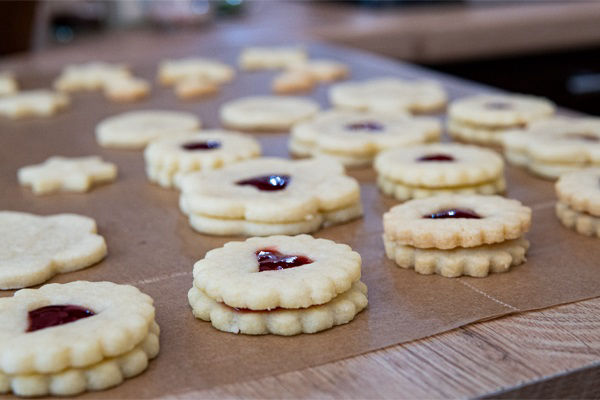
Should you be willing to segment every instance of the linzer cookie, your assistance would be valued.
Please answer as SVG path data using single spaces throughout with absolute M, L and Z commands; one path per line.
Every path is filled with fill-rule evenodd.
M 285 94 L 290 93 L 305 92 L 313 89 L 318 82 L 331 82 L 346 78 L 349 73 L 349 69 L 347 65 L 333 60 L 320 59 L 318 60 L 309 60 L 303 63 L 294 64 L 290 66 L 283 72 L 274 77 L 272 83 L 272 88 L 275 93 Z
M 147 368 L 149 360 L 157 356 L 159 349 L 159 328 L 154 319 L 155 312 L 152 299 L 132 286 L 115 284 L 110 282 L 92 282 L 78 281 L 65 284 L 49 284 L 37 289 L 22 289 L 9 298 L 0 298 L 0 393 L 12 393 L 25 397 L 52 395 L 59 396 L 69 396 L 87 391 L 102 390 L 119 385 L 126 379 L 140 374 Z
M 56 114 L 67 107 L 70 103 L 69 97 L 64 94 L 47 90 L 31 90 L 18 92 L 0 97 L 0 116 L 4 116 L 12 119 L 16 119 L 28 117 L 48 117 Z
M 304 63 L 308 57 L 306 50 L 300 47 L 280 46 L 275 46 L 265 47 L 250 47 L 244 48 L 239 57 L 239 64 L 242 69 L 247 70 L 276 69 L 280 69 Z
M 294 124 L 307 119 L 316 114 L 320 107 L 316 102 L 308 98 L 276 96 L 251 96 L 230 101 L 222 105 L 220 112 L 221 123 L 225 126 L 234 129 L 245 130 L 268 131 L 285 131 L 290 129 Z
M 531 221 L 531 209 L 516 201 L 497 196 L 467 195 L 446 195 L 424 199 L 412 200 L 393 208 L 384 215 L 384 233 L 383 237 L 386 255 L 401 268 L 412 268 L 420 274 L 438 274 L 448 277 L 467 275 L 475 277 L 485 277 L 491 272 L 506 272 L 510 267 L 525 263 L 525 255 L 530 243 L 522 237 L 529 229 Z
M 362 215 L 359 186 L 356 180 L 345 175 L 342 165 L 331 159 L 316 159 L 296 161 L 277 158 L 261 158 L 236 163 L 217 170 L 193 172 L 184 176 L 178 181 L 181 191 L 180 208 L 189 218 L 191 226 L 198 232 L 215 235 L 232 235 L 265 236 L 276 234 L 294 234 L 314 232 L 322 227 L 346 222 Z
M 2 243 L 0 250 L 0 289 L 15 289 L 31 286 L 45 282 L 56 274 L 70 272 L 86 268 L 100 261 L 105 257 L 107 250 L 104 238 L 96 233 L 97 229 L 95 221 L 90 218 L 73 214 L 60 214 L 49 216 L 39 216 L 27 213 L 8 211 L 0 211 L 0 239 Z
M 415 113 L 433 112 L 442 109 L 447 101 L 447 96 L 443 87 L 435 81 L 424 81 L 406 80 L 398 78 L 379 78 L 358 82 L 349 82 L 336 84 L 329 89 L 329 100 L 336 107 L 364 111 L 396 112 L 401 111 L 407 111 Z
M 146 147 L 144 154 L 147 175 L 150 180 L 164 187 L 171 187 L 179 175 L 194 171 L 216 169 L 243 160 L 260 156 L 261 151 L 259 143 L 250 136 L 230 131 L 216 130 L 206 130 L 194 135 L 181 137 L 156 140 Z
M 512 129 L 520 129 L 535 121 L 553 116 L 556 107 L 547 99 L 531 96 L 512 94 L 505 95 L 499 94 L 484 94 L 458 99 L 450 104 L 449 111 L 448 131 L 453 138 L 460 141 L 488 145 L 500 145 L 505 132 Z
M 187 295 L 194 314 L 197 318 L 211 322 L 214 327 L 226 332 L 256 335 L 264 334 L 293 335 L 304 333 L 314 333 L 349 322 L 367 306 L 367 286 L 361 282 L 361 257 L 348 246 L 323 239 L 316 239 L 308 235 L 293 236 L 275 236 L 248 239 L 244 242 L 228 242 L 224 247 L 212 250 L 194 266 L 194 285 Z
M 600 118 L 588 118 L 554 118 L 533 123 L 525 130 L 517 130 L 509 132 L 504 136 L 503 144 L 506 158 L 510 163 L 524 167 L 538 176 L 549 179 L 556 179 L 562 174 L 587 167 L 600 166 Z
M 506 185 L 504 175 L 504 163 L 501 157 L 493 151 L 475 146 L 456 144 L 443 144 L 439 143 L 413 146 L 388 150 L 381 153 L 376 157 L 374 165 L 378 175 L 377 182 L 381 190 L 386 194 L 391 195 L 402 201 L 414 198 L 420 198 L 443 194 L 494 194 L 504 192 Z
M 292 128 L 289 149 L 291 153 L 297 156 L 328 156 L 336 159 L 347 166 L 359 166 L 370 165 L 377 154 L 387 149 L 429 142 L 438 141 L 441 133 L 441 125 L 436 119 L 422 117 L 411 117 L 401 114 L 389 114 L 370 112 L 344 111 L 329 111 L 318 114 L 315 118 L 308 121 L 299 123 Z
M 600 167 L 579 170 L 561 175 L 555 186 L 558 199 L 556 206 L 556 213 L 560 221 L 567 227 L 574 230 L 583 235 L 600 237 Z

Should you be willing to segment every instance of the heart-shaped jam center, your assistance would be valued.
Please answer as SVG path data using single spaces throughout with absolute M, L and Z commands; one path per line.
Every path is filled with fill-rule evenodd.
M 423 156 L 417 159 L 418 162 L 429 162 L 433 161 L 444 162 L 450 162 L 455 161 L 454 157 L 450 155 L 441 153 L 437 153 L 435 154 L 431 154 Z
M 264 191 L 276 191 L 285 189 L 291 180 L 291 176 L 288 175 L 278 174 L 259 176 L 243 180 L 236 182 L 237 185 L 248 185 L 253 186 L 259 190 Z
M 361 121 L 359 122 L 352 123 L 345 126 L 346 129 L 352 131 L 357 131 L 378 132 L 384 129 L 383 125 L 375 121 Z
M 456 218 L 479 219 L 482 217 L 472 210 L 468 209 L 457 209 L 453 208 L 451 209 L 447 209 L 441 210 L 437 212 L 423 216 L 423 218 L 436 219 Z
M 206 141 L 200 141 L 188 142 L 181 145 L 182 149 L 190 151 L 203 150 L 209 150 L 216 149 L 221 147 L 221 143 L 219 141 L 210 140 Z
M 597 136 L 590 133 L 574 133 L 570 134 L 567 134 L 566 137 L 568 139 L 573 139 L 580 140 L 588 142 L 596 142 L 600 141 L 600 137 Z
M 28 312 L 29 324 L 27 332 L 33 332 L 39 330 L 72 322 L 95 315 L 94 311 L 75 305 L 50 305 L 33 310 Z
M 313 261 L 309 258 L 305 256 L 283 254 L 274 249 L 263 249 L 256 251 L 256 257 L 259 264 L 259 272 L 268 271 L 281 270 L 289 268 L 298 267 L 303 265 L 312 263 Z
M 499 101 L 492 101 L 485 103 L 484 107 L 490 109 L 495 110 L 508 110 L 512 108 L 512 104 L 507 102 Z

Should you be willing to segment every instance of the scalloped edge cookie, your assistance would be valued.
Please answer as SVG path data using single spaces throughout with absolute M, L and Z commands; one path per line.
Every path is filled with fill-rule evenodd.
M 244 70 L 252 71 L 266 69 L 279 69 L 291 67 L 295 65 L 302 64 L 306 62 L 308 58 L 308 54 L 304 48 L 299 46 L 252 46 L 250 47 L 245 47 L 240 54 L 238 61 L 240 67 Z
M 556 205 L 555 209 L 557 217 L 564 226 L 575 231 L 580 234 L 587 236 L 591 236 L 600 237 L 600 218 L 589 214 L 577 211 L 571 208 L 566 204 L 559 201 Z
M 70 100 L 68 96 L 62 93 L 52 91 L 43 89 L 31 90 L 18 92 L 0 97 L 0 115 L 13 119 L 18 119 L 28 117 L 48 117 L 56 114 L 69 106 Z
M 575 211 L 591 214 L 593 216 L 600 217 L 600 167 L 598 168 L 588 168 L 562 175 L 554 186 L 559 200 Z

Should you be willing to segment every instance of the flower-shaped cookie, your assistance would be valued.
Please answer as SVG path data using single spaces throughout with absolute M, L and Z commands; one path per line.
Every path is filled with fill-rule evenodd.
M 62 91 L 71 92 L 85 90 L 85 91 L 102 89 L 106 83 L 116 80 L 131 77 L 131 73 L 126 65 L 118 64 L 113 64 L 101 62 L 91 62 L 87 63 L 69 65 L 64 68 L 60 76 L 55 80 L 54 85 L 55 89 Z
M 292 234 L 312 232 L 323 226 L 344 222 L 362 215 L 359 186 L 356 180 L 345 175 L 343 168 L 339 163 L 329 159 L 316 159 L 296 161 L 274 158 L 263 158 L 236 163 L 218 170 L 187 174 L 181 179 L 180 186 L 182 193 L 180 199 L 180 206 L 185 213 L 189 215 L 191 224 L 197 231 L 213 234 L 239 234 L 261 236 L 276 234 Z
M 18 85 L 16 80 L 13 74 L 9 72 L 0 72 L 0 96 L 17 93 L 18 89 Z
M 556 212 L 558 217 L 564 225 L 582 234 L 589 236 L 596 236 L 600 237 L 600 167 L 583 169 L 561 175 L 555 186 L 556 192 L 559 200 L 556 205 Z
M 250 47 L 244 48 L 239 58 L 239 64 L 242 69 L 249 70 L 272 69 L 277 69 L 289 67 L 304 63 L 308 57 L 305 49 L 298 47 L 276 46 L 267 47 L 266 45 L 261 47 Z
M 21 288 L 41 283 L 49 279 L 56 274 L 69 272 L 85 268 L 94 264 L 103 259 L 107 251 L 103 237 L 96 234 L 96 224 L 93 219 L 73 214 L 61 214 L 45 217 L 26 213 L 7 211 L 0 211 L 0 237 L 3 244 L 0 248 L 0 289 L 8 289 Z
M 171 59 L 165 60 L 160 63 L 158 71 L 158 79 L 161 84 L 166 85 L 172 85 L 184 79 L 193 78 L 197 78 L 206 80 L 216 84 L 221 84 L 231 81 L 235 75 L 234 69 L 230 66 L 219 61 L 211 59 L 196 57 L 189 57 L 191 58 Z
M 117 175 L 117 168 L 114 164 L 102 161 L 100 157 L 95 156 L 72 158 L 60 157 L 56 156 L 48 159 L 43 163 L 20 168 L 18 172 L 18 178 L 21 185 L 30 187 L 35 194 L 45 194 L 60 191 L 83 192 L 88 191 L 94 184 L 114 181 Z
M 65 94 L 53 92 L 49 90 L 31 90 L 29 91 L 24 91 L 0 97 L 0 114 L 10 118 L 15 119 L 33 116 L 47 117 L 55 114 L 68 106 L 70 102 L 69 98 Z
M 150 84 L 144 79 L 132 77 L 124 77 L 122 78 L 118 78 L 107 81 L 104 85 L 104 95 L 109 99 L 118 102 L 132 102 L 140 100 L 148 96 L 150 92 Z

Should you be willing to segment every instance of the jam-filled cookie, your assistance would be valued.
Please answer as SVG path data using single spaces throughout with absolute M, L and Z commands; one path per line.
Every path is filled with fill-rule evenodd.
M 374 79 L 358 82 L 347 82 L 334 85 L 329 89 L 329 100 L 336 107 L 364 111 L 396 112 L 401 111 L 407 111 L 415 113 L 433 112 L 443 108 L 447 101 L 447 96 L 443 87 L 438 82 L 421 80 L 406 80 L 392 77 Z
M 239 57 L 239 64 L 242 69 L 247 70 L 276 69 L 282 69 L 306 62 L 308 55 L 305 49 L 301 47 L 283 46 L 259 46 L 254 47 L 248 47 L 244 48 Z
M 504 134 L 509 130 L 523 128 L 532 122 L 552 116 L 555 111 L 555 105 L 546 99 L 532 96 L 512 94 L 507 95 L 499 94 L 488 94 L 484 95 L 477 95 L 459 99 L 450 104 L 449 109 L 448 131 L 453 138 L 461 141 L 487 145 L 500 145 Z
M 417 272 L 424 274 L 436 273 L 448 277 L 467 275 L 477 277 L 487 276 L 491 272 L 503 272 L 525 261 L 525 253 L 529 246 L 528 241 L 522 237 L 529 229 L 531 221 L 531 209 L 517 201 L 495 196 L 469 195 L 445 195 L 424 199 L 412 200 L 393 208 L 384 215 L 384 233 L 383 238 L 387 256 L 403 268 L 413 268 Z
M 301 333 L 313 333 L 349 322 L 367 306 L 367 287 L 360 281 L 361 271 L 361 257 L 348 246 L 323 239 L 316 239 L 308 235 L 293 236 L 276 236 L 249 239 L 244 242 L 229 242 L 224 247 L 208 252 L 203 260 L 198 261 L 194 267 L 194 285 L 187 295 L 195 317 L 211 322 L 216 329 L 232 333 L 293 335 Z
M 94 184 L 110 182 L 115 180 L 117 175 L 117 168 L 115 164 L 103 161 L 100 157 L 95 156 L 70 158 L 56 156 L 48 159 L 44 162 L 40 164 L 22 167 L 18 171 L 18 180 L 21 185 L 31 187 L 33 193 L 38 195 L 50 193 L 58 191 L 85 192 L 89 190 Z
M 135 287 L 107 282 L 92 282 L 78 281 L 65 284 L 49 284 L 37 289 L 22 289 L 9 298 L 0 298 L 0 393 L 13 393 L 20 396 L 73 395 L 90 390 L 103 390 L 120 384 L 125 379 L 138 375 L 147 368 L 149 360 L 155 357 L 159 350 L 159 328 L 154 319 L 155 311 L 150 297 L 142 293 Z
M 234 129 L 245 130 L 268 131 L 286 131 L 296 123 L 309 118 L 317 113 L 319 109 L 319 104 L 309 98 L 277 96 L 250 96 L 252 97 L 239 98 L 223 104 L 220 110 L 220 117 L 224 126 Z
M 402 201 L 414 198 L 420 198 L 444 194 L 495 194 L 505 191 L 504 163 L 501 157 L 491 150 L 469 145 L 439 143 L 413 146 L 388 150 L 381 153 L 376 157 L 374 165 L 378 175 L 377 181 L 378 185 L 383 192 Z
M 60 214 L 49 216 L 41 216 L 25 213 L 9 211 L 0 211 L 0 239 L 3 243 L 0 247 L 0 289 L 16 289 L 43 283 L 56 274 L 70 272 L 88 267 L 103 259 L 107 251 L 105 242 L 103 237 L 96 234 L 96 224 L 93 219 L 73 214 Z
M 555 186 L 558 199 L 556 206 L 556 213 L 560 221 L 567 227 L 574 230 L 583 235 L 600 237 L 600 168 L 588 168 L 561 175 Z
M 53 115 L 64 109 L 70 104 L 70 100 L 68 96 L 62 93 L 55 92 L 48 90 L 31 90 L 18 92 L 0 97 L 0 116 L 4 116 L 12 119 L 16 119 L 28 117 L 48 117 Z
M 190 134 L 200 128 L 201 123 L 198 117 L 193 114 L 185 112 L 158 110 L 144 110 L 140 111 L 131 111 L 107 118 L 100 122 L 96 127 L 96 140 L 102 147 L 133 149 L 142 149 L 153 140 L 164 138 L 173 137 L 184 134 Z
M 331 159 L 315 159 L 295 161 L 277 158 L 261 158 L 236 163 L 217 170 L 194 172 L 183 176 L 179 183 L 181 191 L 180 207 L 184 213 L 188 215 L 191 226 L 199 232 L 216 235 L 233 235 L 264 236 L 276 234 L 296 234 L 313 232 L 324 226 L 342 223 L 358 217 L 362 215 L 359 185 L 356 180 L 345 175 L 342 165 Z
M 111 81 L 126 78 L 130 78 L 132 75 L 128 67 L 122 64 L 114 64 L 102 62 L 91 62 L 87 63 L 67 65 L 63 70 L 58 78 L 54 82 L 55 89 L 65 92 L 100 90 L 104 88 L 105 84 Z
M 401 113 L 391 114 L 369 112 L 347 111 L 328 111 L 319 114 L 311 120 L 297 124 L 292 128 L 289 149 L 291 153 L 297 156 L 325 156 L 332 157 L 348 166 L 359 166 L 370 165 L 377 154 L 387 149 L 429 142 L 438 141 L 441 133 L 441 125 L 436 119 L 422 117 L 409 117 Z
M 517 130 L 509 132 L 504 136 L 503 142 L 506 159 L 512 164 L 524 167 L 538 176 L 549 179 L 555 179 L 564 173 L 578 170 L 585 167 L 600 166 L 600 118 L 566 118 L 562 117 L 534 122 L 526 130 Z
M 154 141 L 146 147 L 144 154 L 148 178 L 164 187 L 169 187 L 173 186 L 178 175 L 194 171 L 216 169 L 243 160 L 260 156 L 261 150 L 259 142 L 247 135 L 229 131 L 217 130 L 205 130 L 193 135 L 176 138 L 161 139 Z

